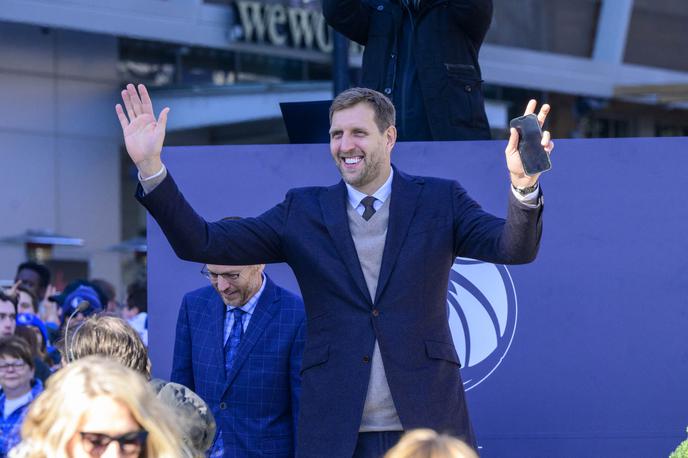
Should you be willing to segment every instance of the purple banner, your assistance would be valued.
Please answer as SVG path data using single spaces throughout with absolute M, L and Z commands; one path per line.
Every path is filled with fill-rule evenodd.
M 688 138 L 659 139 L 557 140 L 552 169 L 541 179 L 545 195 L 544 231 L 539 258 L 530 265 L 505 267 L 457 259 L 448 287 L 448 316 L 457 350 L 465 366 L 462 370 L 471 414 L 483 457 L 632 457 L 667 456 L 684 437 L 688 419 L 688 228 L 687 184 Z M 288 188 L 334 184 L 339 178 L 326 145 L 273 145 L 220 147 L 168 148 L 164 154 L 165 162 L 188 199 L 205 218 L 213 221 L 231 215 L 254 216 L 281 202 Z M 392 154 L 393 163 L 406 173 L 457 179 L 487 211 L 503 216 L 507 206 L 508 176 L 503 155 L 504 142 L 482 142 L 399 144 Z M 149 226 L 150 349 L 155 377 L 169 378 L 177 310 L 184 293 L 208 282 L 199 273 L 201 265 L 178 261 L 154 221 Z M 266 270 L 278 284 L 299 292 L 288 266 L 273 265 Z

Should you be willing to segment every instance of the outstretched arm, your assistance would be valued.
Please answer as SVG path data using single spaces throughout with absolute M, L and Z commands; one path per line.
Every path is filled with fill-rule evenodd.
M 127 152 L 139 171 L 140 177 L 144 179 L 157 173 L 162 169 L 161 152 L 164 139 L 168 112 L 169 108 L 164 108 L 156 120 L 151 99 L 144 84 L 138 84 L 138 89 L 132 84 L 128 84 L 125 90 L 121 92 L 124 108 L 120 104 L 116 105 L 115 110 L 122 128 Z
M 510 192 L 507 220 L 501 219 L 487 213 L 457 184 L 453 191 L 454 212 L 457 237 L 454 252 L 456 256 L 463 256 L 495 263 L 514 264 L 531 262 L 537 254 L 542 230 L 542 207 L 538 189 L 527 196 L 522 196 L 515 192 Z M 525 173 L 518 149 L 519 137 L 516 129 L 511 129 L 511 135 L 505 151 L 506 159 L 512 185 L 516 188 L 521 189 L 536 186 L 540 173 L 529 177 Z M 541 142 L 546 152 L 550 154 L 554 146 L 548 131 L 543 131 Z M 546 104 L 540 109 L 538 120 L 542 127 L 550 110 L 550 106 Z M 537 105 L 536 100 L 530 100 L 524 114 L 534 113 Z
M 278 206 L 255 219 L 251 218 L 241 221 L 226 221 L 215 223 L 208 223 L 198 215 L 184 198 L 163 166 L 161 154 L 169 108 L 164 108 L 156 119 L 151 99 L 144 85 L 128 84 L 121 94 L 124 106 L 117 104 L 115 109 L 122 128 L 127 152 L 138 169 L 143 192 L 137 190 L 137 197 L 161 226 L 169 242 L 179 257 L 183 259 L 218 264 L 257 264 L 283 261 L 277 225 L 281 224 L 284 205 Z

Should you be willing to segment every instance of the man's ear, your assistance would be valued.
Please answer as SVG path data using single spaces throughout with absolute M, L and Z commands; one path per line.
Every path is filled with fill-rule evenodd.
M 386 145 L 388 149 L 388 151 L 391 151 L 395 144 L 397 139 L 397 130 L 395 126 L 394 125 L 390 125 L 385 132 Z

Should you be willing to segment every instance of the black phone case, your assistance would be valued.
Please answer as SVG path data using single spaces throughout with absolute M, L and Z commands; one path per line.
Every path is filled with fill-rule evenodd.
M 531 176 L 551 169 L 551 163 L 549 155 L 541 144 L 542 137 L 542 133 L 536 114 L 530 114 L 512 119 L 510 123 L 511 127 L 517 130 L 519 137 L 519 152 L 526 175 Z

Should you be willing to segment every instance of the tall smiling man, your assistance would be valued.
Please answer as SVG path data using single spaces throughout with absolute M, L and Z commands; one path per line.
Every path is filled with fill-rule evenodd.
M 163 109 L 157 121 L 146 87 L 129 85 L 122 93 L 124 105 L 116 107 L 129 155 L 139 169 L 141 185 L 137 196 L 159 224 L 180 258 L 214 264 L 242 265 L 287 262 L 297 277 L 306 307 L 307 334 L 302 367 L 302 385 L 296 456 L 312 458 L 379 457 L 396 442 L 403 430 L 426 427 L 458 436 L 475 445 L 464 397 L 458 360 L 448 324 L 446 306 L 448 276 L 455 257 L 462 256 L 497 263 L 526 263 L 536 257 L 541 231 L 542 202 L 536 176 L 525 176 L 517 149 L 519 135 L 513 130 L 505 152 L 512 185 L 506 221 L 484 212 L 457 182 L 437 178 L 410 176 L 391 165 L 391 153 L 396 141 L 395 110 L 388 98 L 370 89 L 353 88 L 337 96 L 330 109 L 330 151 L 343 180 L 332 186 L 289 190 L 284 201 L 256 218 L 208 223 L 193 211 L 160 161 L 168 109 Z M 548 152 L 554 147 L 545 131 L 542 141 Z M 542 124 L 550 108 L 544 105 L 537 116 Z M 535 111 L 535 101 L 529 102 L 526 113 Z

